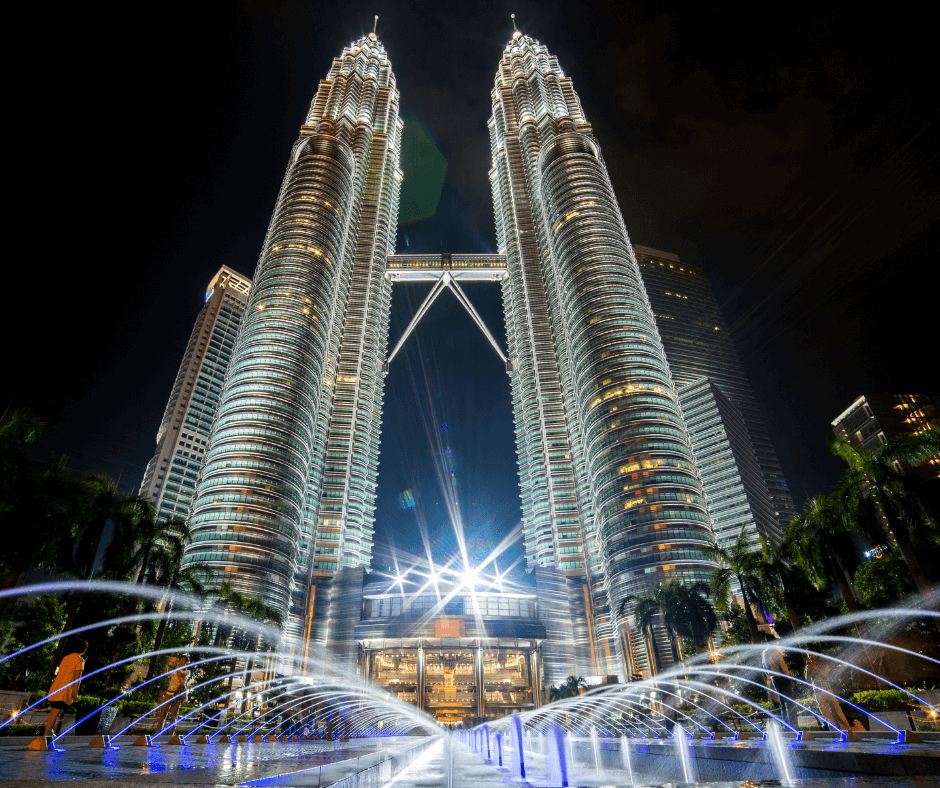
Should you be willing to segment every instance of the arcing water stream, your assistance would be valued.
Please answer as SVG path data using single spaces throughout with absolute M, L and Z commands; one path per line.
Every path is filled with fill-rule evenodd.
M 940 743 L 930 734 L 919 735 L 896 714 L 849 699 L 857 689 L 891 689 L 919 714 L 940 719 L 936 695 L 916 691 L 878 669 L 891 659 L 917 665 L 923 674 L 940 677 L 939 656 L 903 646 L 896 636 L 907 628 L 929 631 L 940 623 L 940 615 L 924 606 L 858 613 L 803 629 L 771 644 L 726 647 L 688 660 L 648 680 L 607 686 L 456 734 L 461 743 L 455 751 L 449 736 L 440 754 L 443 781 L 457 786 L 463 773 L 452 764 L 471 750 L 501 780 L 508 777 L 534 785 L 639 785 L 671 781 L 772 779 L 791 786 L 811 778 L 871 772 L 906 776 L 912 768 L 940 773 Z M 119 625 L 139 625 L 163 618 L 200 625 L 204 633 L 248 633 L 241 642 L 278 644 L 277 651 L 232 648 L 218 635 L 216 642 L 143 652 L 107 665 L 91 666 L 78 683 L 115 669 L 186 651 L 192 662 L 124 688 L 35 748 L 67 751 L 78 745 L 73 733 L 94 715 L 130 699 L 152 698 L 152 706 L 91 742 L 102 750 L 159 745 L 244 747 L 266 741 L 321 742 L 386 739 L 418 734 L 428 741 L 445 734 L 436 720 L 385 691 L 337 668 L 329 655 L 285 641 L 278 630 L 183 595 L 173 595 L 171 614 L 144 613 L 96 622 L 2 655 L 0 665 L 59 638 L 98 636 Z M 158 719 L 174 698 L 154 699 L 156 684 L 184 670 L 196 670 L 203 676 L 188 692 L 201 698 L 180 716 L 147 733 L 148 720 Z M 0 596 L 78 591 L 122 595 L 133 594 L 153 604 L 166 603 L 164 592 L 142 585 L 74 582 L 46 584 L 2 592 Z M 815 667 L 803 679 L 765 659 L 768 647 L 777 650 L 793 664 L 807 662 Z M 48 700 L 48 692 L 0 724 L 0 733 Z M 406 788 L 409 758 L 401 756 L 393 779 Z

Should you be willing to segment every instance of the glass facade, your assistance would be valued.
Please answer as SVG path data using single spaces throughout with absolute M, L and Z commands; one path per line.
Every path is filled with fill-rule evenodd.
M 141 486 L 141 493 L 155 505 L 159 519 L 187 519 L 223 383 L 251 286 L 250 280 L 227 267 L 222 267 L 210 282 L 203 306 L 198 315 L 170 396 L 157 436 L 156 452 L 149 462 Z
M 636 246 L 637 259 L 675 384 L 680 388 L 706 376 L 731 401 L 743 419 L 777 520 L 776 539 L 781 537 L 791 519 L 797 514 L 793 498 L 761 414 L 720 309 L 703 270 L 683 262 L 674 254 Z
M 659 582 L 674 578 L 707 579 L 712 566 L 701 551 L 712 539 L 706 510 L 678 400 L 636 260 L 600 151 L 571 82 L 545 47 L 518 32 L 504 50 L 492 93 L 493 114 L 489 122 L 492 158 L 491 179 L 499 251 L 506 255 L 509 277 L 503 282 L 521 488 L 526 555 L 530 566 L 553 566 L 582 577 L 588 589 L 591 674 L 623 674 L 626 656 L 634 673 L 649 670 L 648 654 L 639 648 L 624 656 L 615 610 L 625 595 L 649 593 Z
M 214 571 L 216 586 L 229 580 L 237 591 L 257 597 L 287 614 L 287 634 L 297 636 L 309 631 L 312 608 L 311 586 L 318 577 L 329 577 L 340 567 L 368 564 L 371 554 L 384 358 L 391 284 L 384 277 L 384 263 L 394 241 L 400 180 L 399 153 L 402 124 L 398 114 L 399 96 L 384 46 L 370 33 L 346 48 L 322 81 L 293 150 L 256 269 L 253 286 L 220 396 L 192 509 L 193 540 L 184 560 L 206 564 Z
M 771 541 L 780 541 L 779 524 L 766 489 L 759 464 L 741 414 L 717 386 L 705 377 L 677 389 L 692 444 L 695 461 L 701 478 L 714 533 L 720 546 L 727 547 L 736 540 L 744 529 L 751 549 L 760 550 L 759 535 Z

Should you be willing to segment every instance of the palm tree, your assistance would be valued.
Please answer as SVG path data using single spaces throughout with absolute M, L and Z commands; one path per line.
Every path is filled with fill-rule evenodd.
M 152 584 L 156 584 L 156 579 L 160 571 L 168 562 L 173 563 L 177 556 L 181 562 L 183 550 L 191 538 L 189 525 L 181 519 L 158 520 L 153 505 L 146 501 L 141 507 L 135 527 L 134 551 L 130 560 L 137 569 L 136 584 L 142 584 L 150 578 Z M 129 594 L 124 615 L 130 616 L 136 612 L 138 600 L 135 595 Z
M 261 624 L 279 628 L 283 622 L 283 616 L 279 610 L 266 604 L 260 598 L 240 596 L 240 614 Z M 233 648 L 237 651 L 258 651 L 263 644 L 263 636 L 249 628 L 237 628 L 234 633 Z M 254 660 L 253 652 L 247 661 L 244 685 L 250 683 Z M 230 662 L 230 675 L 228 684 L 229 690 L 232 688 L 237 657 Z
M 72 519 L 74 530 L 74 541 L 67 569 L 73 576 L 85 579 L 101 578 L 115 580 L 124 580 L 133 571 L 135 536 L 138 522 L 147 515 L 150 503 L 136 493 L 121 494 L 116 483 L 104 474 L 87 476 L 82 482 L 83 494 L 76 502 L 76 506 L 66 514 Z M 85 591 L 76 589 L 71 596 L 63 632 L 73 628 Z M 47 674 L 47 680 L 51 681 L 66 644 L 65 639 L 61 639 Z M 96 561 L 101 540 L 110 524 L 112 531 L 100 565 Z
M 204 583 L 212 577 L 211 571 L 203 565 L 195 564 L 183 566 L 182 561 L 183 545 L 178 545 L 171 551 L 161 553 L 161 562 L 157 572 L 156 582 L 164 587 L 167 595 L 163 616 L 160 621 L 153 642 L 152 651 L 156 652 L 161 649 L 169 619 L 174 607 L 172 592 L 181 592 L 203 597 L 205 592 Z M 150 681 L 156 674 L 158 657 L 154 654 L 150 659 L 146 679 Z
M 803 515 L 791 520 L 784 541 L 784 547 L 796 563 L 819 588 L 825 588 L 830 580 L 834 581 L 850 612 L 858 612 L 859 608 L 850 580 L 850 570 L 856 562 L 856 552 L 849 533 L 850 516 L 848 510 L 835 499 L 817 495 L 806 502 Z
M 53 455 L 43 462 L 34 459 L 31 448 L 45 433 L 46 425 L 26 409 L 20 409 L 4 415 L 0 423 L 0 533 L 4 533 L 4 546 L 0 554 L 0 572 L 3 591 L 15 587 L 27 569 L 33 567 L 42 568 L 51 574 L 57 573 L 67 564 L 72 544 L 71 520 L 68 514 L 80 492 L 78 486 L 70 481 L 66 455 L 59 457 Z M 12 597 L 0 598 L 0 619 L 4 615 Z
M 800 570 L 795 566 L 792 559 L 783 546 L 778 546 L 761 537 L 761 553 L 757 566 L 762 590 L 761 597 L 775 600 L 778 608 L 785 609 L 791 625 L 794 631 L 800 630 L 801 623 L 795 607 L 795 602 L 802 579 Z
M 924 572 L 912 541 L 936 540 L 939 511 L 935 495 L 921 480 L 904 471 L 903 467 L 915 468 L 940 454 L 940 429 L 932 428 L 919 433 L 902 436 L 883 445 L 873 453 L 840 437 L 830 441 L 829 450 L 848 464 L 849 469 L 839 484 L 838 490 L 852 509 L 858 528 L 878 542 L 895 542 L 919 591 L 929 591 L 932 585 Z
M 717 626 L 717 615 L 707 598 L 708 586 L 701 581 L 688 585 L 675 579 L 660 584 L 651 596 L 643 597 L 631 595 L 622 600 L 619 607 L 619 615 L 625 615 L 629 607 L 633 605 L 638 628 L 646 634 L 658 673 L 660 660 L 655 648 L 653 629 L 657 617 L 661 615 L 663 623 L 671 637 L 677 652 L 677 659 L 683 659 L 680 638 L 691 640 L 697 649 L 702 649 Z
M 558 687 L 552 686 L 549 689 L 549 701 L 553 702 L 557 700 L 573 697 L 578 697 L 587 686 L 587 684 L 584 678 L 571 675 Z
M 621 601 L 618 611 L 621 616 L 627 615 L 629 605 L 634 605 L 635 626 L 646 638 L 648 653 L 652 656 L 654 670 L 657 674 L 662 670 L 660 657 L 655 645 L 653 626 L 656 622 L 656 618 L 661 614 L 661 607 L 659 601 L 655 596 L 639 597 L 631 595 Z
M 712 596 L 715 600 L 716 610 L 727 613 L 735 583 L 741 591 L 744 610 L 752 643 L 760 643 L 761 639 L 752 606 L 760 608 L 760 585 L 758 577 L 759 555 L 748 542 L 747 531 L 743 528 L 735 542 L 724 548 L 714 544 L 705 548 L 705 553 L 718 564 L 713 573 L 710 584 Z

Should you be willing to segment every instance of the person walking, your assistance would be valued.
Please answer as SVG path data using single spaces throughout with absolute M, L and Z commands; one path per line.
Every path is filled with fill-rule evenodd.
M 171 725 L 175 723 L 179 709 L 187 693 L 186 686 L 190 672 L 184 668 L 189 662 L 188 657 L 184 655 L 177 660 L 172 661 L 172 664 L 168 664 L 168 669 L 174 669 L 170 675 L 169 686 L 164 690 L 159 699 L 159 703 L 164 704 L 160 711 L 160 718 L 155 729 L 158 734 L 163 731 L 168 717 Z
M 762 652 L 763 664 L 772 685 L 771 701 L 779 704 L 781 717 L 795 731 L 799 730 L 797 711 L 793 702 L 795 695 L 795 683 L 781 650 L 775 646 L 770 646 Z
M 821 715 L 834 730 L 850 732 L 849 740 L 855 740 L 851 734 L 865 731 L 864 726 L 856 719 L 850 724 L 844 713 L 838 700 L 833 694 L 829 661 L 821 659 L 815 654 L 811 654 L 807 657 L 806 666 L 806 678 L 814 687 L 814 692 Z
M 78 681 L 82 676 L 85 665 L 84 655 L 88 647 L 88 641 L 80 639 L 76 639 L 69 642 L 65 650 L 66 654 L 62 659 L 56 671 L 55 677 L 49 691 L 48 701 L 51 708 L 47 717 L 43 734 L 28 745 L 28 749 L 46 750 L 46 738 L 52 735 L 56 725 L 65 714 L 67 708 L 73 704 L 78 695 L 80 685 Z

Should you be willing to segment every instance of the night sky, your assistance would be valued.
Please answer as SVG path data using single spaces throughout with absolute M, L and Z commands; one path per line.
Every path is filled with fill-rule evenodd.
M 318 85 L 345 44 L 371 29 L 373 13 L 396 74 L 407 131 L 403 212 L 397 251 L 496 252 L 488 178 L 490 90 L 515 11 L 520 29 L 547 45 L 573 82 L 600 143 L 632 240 L 704 266 L 726 315 L 792 489 L 799 496 L 827 491 L 842 469 L 823 447 L 830 421 L 864 390 L 936 391 L 937 224 L 937 104 L 927 77 L 936 71 L 931 27 L 906 17 L 856 19 L 820 8 L 787 17 L 748 5 L 738 13 L 706 5 L 680 15 L 662 13 L 658 4 L 498 3 L 383 3 L 244 3 L 126 12 L 121 36 L 89 17 L 74 20 L 84 36 L 63 44 L 57 82 L 27 103 L 22 121 L 37 139 L 36 177 L 22 192 L 30 214 L 59 217 L 34 229 L 32 257 L 19 263 L 21 274 L 40 277 L 30 291 L 7 289 L 6 335 L 14 373 L 3 384 L 4 405 L 29 406 L 51 422 L 42 449 L 70 453 L 75 471 L 107 470 L 129 488 L 139 485 L 185 345 L 210 277 L 223 263 L 251 276 L 292 145 Z M 438 558 L 453 549 L 439 478 L 453 479 L 475 558 L 518 523 L 520 515 L 508 379 L 500 360 L 447 292 L 388 374 L 380 467 L 376 544 L 420 550 L 419 522 L 425 524 Z M 476 285 L 467 292 L 504 346 L 498 285 Z M 390 348 L 428 288 L 396 284 Z M 432 173 L 446 171 L 438 201 Z M 406 489 L 418 506 L 402 509 Z

